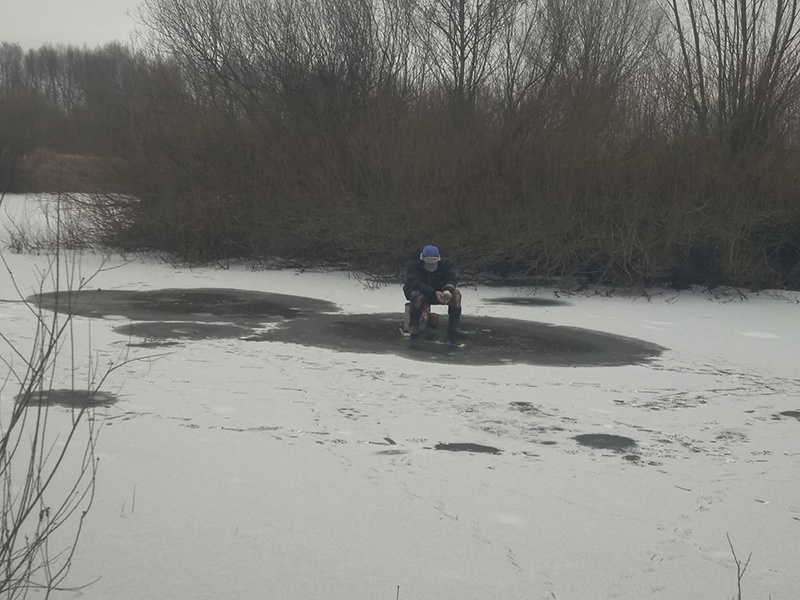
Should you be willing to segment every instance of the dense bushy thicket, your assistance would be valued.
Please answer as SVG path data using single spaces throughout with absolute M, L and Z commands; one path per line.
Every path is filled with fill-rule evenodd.
M 142 17 L 150 33 L 147 48 L 134 52 L 115 47 L 94 53 L 104 75 L 70 101 L 37 92 L 72 127 L 87 131 L 78 141 L 92 151 L 121 159 L 117 187 L 130 195 L 97 197 L 91 207 L 102 239 L 113 246 L 166 250 L 191 260 L 277 256 L 313 261 L 345 262 L 373 271 L 391 271 L 422 243 L 437 243 L 464 268 L 475 271 L 583 279 L 618 284 L 800 286 L 800 148 L 799 142 L 800 8 L 795 0 L 210 0 L 146 0 Z

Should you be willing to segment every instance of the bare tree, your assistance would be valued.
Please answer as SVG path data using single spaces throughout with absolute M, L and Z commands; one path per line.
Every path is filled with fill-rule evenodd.
M 498 44 L 514 17 L 520 0 L 413 0 L 418 20 L 418 41 L 424 50 L 424 57 L 432 63 L 435 76 L 451 107 L 457 123 L 464 126 L 469 122 L 479 96 L 499 65 L 499 55 Z
M 790 112 L 800 99 L 798 86 L 800 78 L 800 3 L 796 0 L 667 0 L 668 12 L 677 36 L 680 75 L 684 93 L 691 106 L 700 132 L 713 134 L 723 141 L 734 151 L 764 143 L 770 135 L 785 124 Z
M 17 44 L 10 44 L 4 41 L 0 46 L 0 96 L 5 96 L 22 91 L 24 83 L 22 63 L 23 61 L 23 53 L 21 47 Z
M 534 0 L 533 2 L 516 4 L 513 15 L 505 22 L 500 40 L 500 65 L 495 79 L 505 114 L 512 114 L 534 93 L 540 101 L 550 89 L 559 64 L 566 56 L 572 34 L 574 20 L 568 14 L 572 6 L 561 0 Z
M 724 248 L 714 262 L 717 273 L 740 261 L 743 281 L 774 281 L 769 258 L 753 258 L 760 220 L 776 217 L 787 226 L 796 222 L 797 115 L 800 111 L 794 3 L 786 0 L 555 0 L 147 0 L 145 20 L 154 44 L 136 58 L 135 84 L 105 98 L 102 76 L 89 91 L 89 104 L 79 77 L 78 106 L 69 122 L 80 123 L 80 102 L 102 107 L 118 102 L 120 111 L 97 110 L 104 117 L 96 135 L 115 142 L 132 196 L 104 197 L 95 204 L 98 230 L 127 248 L 158 248 L 194 260 L 235 256 L 293 255 L 308 259 L 344 260 L 368 256 L 390 267 L 420 234 L 449 237 L 466 260 L 481 268 L 509 264 L 563 275 L 599 262 L 601 272 L 625 280 L 662 277 L 700 245 Z M 775 144 L 752 143 L 751 161 L 733 161 L 729 149 L 766 137 Z M 777 35 L 748 23 L 780 23 Z M 731 70 L 737 56 L 753 72 Z M 420 211 L 432 217 L 423 224 L 414 215 Z

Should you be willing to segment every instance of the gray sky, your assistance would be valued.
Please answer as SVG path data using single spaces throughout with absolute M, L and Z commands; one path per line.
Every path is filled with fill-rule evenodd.
M 56 44 L 60 43 L 81 45 L 86 44 L 91 47 L 116 40 L 127 43 L 136 24 L 133 18 L 137 16 L 137 9 L 141 0 L 0 0 L 0 41 L 20 43 L 24 50 L 47 43 Z

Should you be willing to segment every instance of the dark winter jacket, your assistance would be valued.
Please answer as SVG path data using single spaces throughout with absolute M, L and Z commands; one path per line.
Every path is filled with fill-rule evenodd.
M 432 303 L 436 303 L 436 292 L 444 290 L 447 285 L 456 287 L 456 276 L 455 272 L 446 261 L 442 260 L 438 264 L 436 271 L 430 272 L 425 269 L 424 262 L 420 259 L 414 259 L 408 264 L 406 281 L 403 287 L 404 292 L 407 298 L 412 291 L 419 291 Z

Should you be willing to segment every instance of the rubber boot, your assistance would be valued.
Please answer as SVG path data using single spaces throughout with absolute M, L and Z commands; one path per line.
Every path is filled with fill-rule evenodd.
M 418 337 L 420 333 L 420 322 L 421 312 L 420 310 L 416 310 L 412 307 L 409 312 L 409 319 L 408 332 L 411 337 Z
M 464 337 L 464 334 L 460 328 L 460 324 L 462 309 L 459 307 L 448 307 L 448 336 L 453 339 L 460 339 Z

